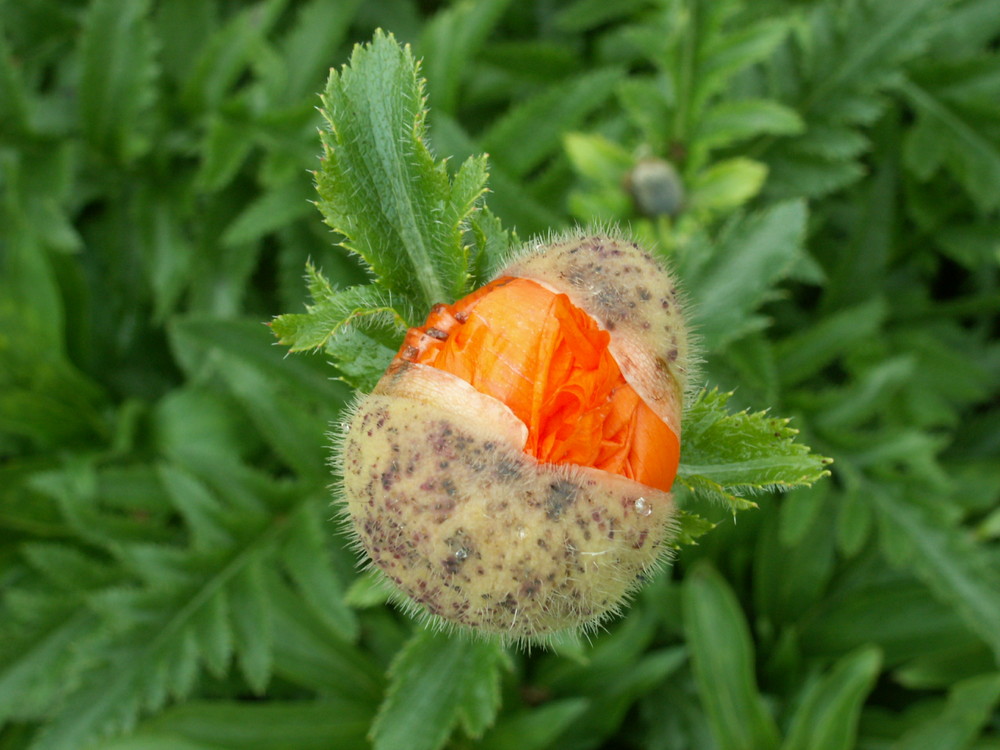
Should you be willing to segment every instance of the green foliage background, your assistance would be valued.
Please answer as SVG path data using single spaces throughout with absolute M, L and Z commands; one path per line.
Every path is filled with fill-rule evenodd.
M 518 3 L 502 0 L 445 4 L 412 1 L 0 0 L 0 750 L 183 750 L 353 748 L 780 748 L 784 750 L 1000 748 L 1000 345 L 1000 5 L 990 0 L 642 0 Z M 729 405 L 791 416 L 805 443 L 835 459 L 832 479 L 780 496 L 763 493 L 735 521 L 727 506 L 678 491 L 679 500 L 718 524 L 646 587 L 623 618 L 589 640 L 565 638 L 551 650 L 526 653 L 422 630 L 385 603 L 385 591 L 362 575 L 330 521 L 325 433 L 352 392 L 380 368 L 398 327 L 417 318 L 443 278 L 449 294 L 482 277 L 515 228 L 520 237 L 593 220 L 625 222 L 673 261 L 685 283 L 704 346 L 706 382 L 734 392 Z M 471 188 L 489 170 L 487 204 L 453 240 L 469 243 L 471 272 L 440 265 L 436 277 L 379 289 L 312 207 L 323 82 L 381 26 L 423 58 L 432 155 L 451 158 L 433 189 L 458 212 L 482 199 Z M 371 319 L 302 345 L 324 353 L 287 355 L 262 321 L 335 298 L 334 314 Z M 627 188 L 635 164 L 654 158 L 671 160 L 686 197 L 676 216 L 640 214 Z M 332 221 L 351 194 L 332 200 L 320 180 L 323 210 Z

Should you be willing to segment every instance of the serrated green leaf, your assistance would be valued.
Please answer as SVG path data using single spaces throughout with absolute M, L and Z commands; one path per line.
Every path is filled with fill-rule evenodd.
M 560 214 L 524 190 L 519 181 L 507 172 L 502 165 L 492 163 L 490 173 L 490 209 L 499 217 L 509 224 L 514 224 L 521 233 L 541 232 L 560 223 Z M 455 119 L 441 113 L 432 113 L 434 128 L 434 147 L 442 152 L 454 154 L 455 159 L 467 158 L 479 152 L 480 146 Z
M 475 270 L 473 287 L 477 287 L 485 284 L 499 271 L 502 264 L 508 256 L 510 249 L 518 244 L 517 234 L 504 229 L 500 219 L 491 212 L 487 207 L 472 216 L 469 227 L 470 245 L 474 262 L 473 266 Z
M 697 399 L 685 412 L 681 462 L 678 472 L 678 481 L 695 493 L 726 502 L 734 511 L 755 505 L 739 495 L 811 484 L 829 473 L 826 468 L 830 460 L 811 453 L 808 447 L 795 442 L 796 430 L 789 427 L 787 419 L 770 417 L 764 412 L 751 413 L 746 411 L 734 414 L 727 410 L 726 405 L 731 395 L 713 391 L 702 391 Z
M 288 314 L 279 316 L 272 321 L 271 326 L 280 343 L 289 347 L 291 352 L 328 348 L 331 340 L 347 327 L 354 326 L 364 333 L 395 349 L 401 344 L 407 328 L 407 314 L 413 315 L 408 310 L 401 312 L 395 308 L 393 296 L 372 285 L 366 285 L 331 291 L 313 304 L 308 306 L 308 312 L 303 314 Z
M 678 528 L 673 543 L 678 547 L 685 545 L 697 545 L 697 539 L 715 528 L 717 524 L 688 511 L 679 510 L 674 518 Z
M 993 673 L 965 680 L 957 684 L 950 690 L 945 707 L 939 714 L 923 721 L 908 731 L 892 746 L 892 750 L 961 750 L 967 748 L 993 716 L 1000 697 L 1000 675 Z
M 328 127 L 322 134 L 325 154 L 317 178 L 320 207 L 328 224 L 345 237 L 343 245 L 364 259 L 384 287 L 399 293 L 423 311 L 436 303 L 453 301 L 462 295 L 468 280 L 468 254 L 462 240 L 463 227 L 485 189 L 486 165 L 483 156 L 466 160 L 452 181 L 443 163 L 434 160 L 425 142 L 424 87 L 411 52 L 379 31 L 370 45 L 355 47 L 350 63 L 340 72 L 332 71 L 323 102 Z
M 91 3 L 84 21 L 81 55 L 82 66 L 80 85 L 81 122 L 84 134 L 91 146 L 117 159 L 128 161 L 149 147 L 150 142 L 144 141 L 140 118 L 152 104 L 155 96 L 154 80 L 156 73 L 152 32 L 147 20 L 150 8 L 149 0 L 100 0 Z
M 371 728 L 371 737 L 376 750 L 394 750 L 403 746 L 413 750 L 436 750 L 443 745 L 460 717 L 465 727 L 481 731 L 491 722 L 499 705 L 499 688 L 500 668 L 506 657 L 498 643 L 451 636 L 425 629 L 415 634 L 394 659 L 389 672 L 391 682 L 385 699 Z
M 731 589 L 717 572 L 705 563 L 688 573 L 683 590 L 684 628 L 691 655 L 697 688 L 714 738 L 720 750 L 766 750 L 779 747 L 778 730 L 756 687 L 752 641 L 742 610 Z
M 843 657 L 823 676 L 815 680 L 806 688 L 801 702 L 792 718 L 782 750 L 850 750 L 856 746 L 858 721 L 862 707 L 876 680 L 881 664 L 881 654 L 877 648 L 865 647 Z

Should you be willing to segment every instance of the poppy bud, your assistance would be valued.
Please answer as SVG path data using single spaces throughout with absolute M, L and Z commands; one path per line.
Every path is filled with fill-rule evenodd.
M 371 394 L 361 399 L 345 427 L 340 454 L 346 510 L 360 548 L 398 587 L 415 608 L 448 622 L 525 641 L 568 628 L 594 625 L 614 612 L 667 551 L 674 507 L 669 493 L 679 462 L 681 418 L 688 360 L 688 335 L 673 279 L 648 252 L 624 239 L 600 235 L 562 239 L 529 248 L 511 261 L 494 281 L 452 305 L 435 305 L 424 326 L 411 329 L 394 361 Z

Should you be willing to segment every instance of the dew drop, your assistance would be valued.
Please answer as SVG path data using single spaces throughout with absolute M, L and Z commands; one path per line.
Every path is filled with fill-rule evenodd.
M 649 516 L 652 512 L 652 508 L 649 502 L 644 497 L 640 497 L 634 501 L 634 505 L 635 511 L 642 516 Z
M 525 539 L 527 535 L 527 530 L 523 527 L 519 527 L 517 530 L 517 535 L 518 539 Z
M 454 557 L 458 560 L 465 560 L 468 556 L 468 551 L 464 548 L 460 548 L 454 552 Z

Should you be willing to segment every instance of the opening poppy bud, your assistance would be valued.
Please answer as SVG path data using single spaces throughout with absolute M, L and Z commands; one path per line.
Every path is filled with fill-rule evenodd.
M 530 247 L 503 269 L 497 279 L 452 305 L 437 304 L 423 326 L 411 329 L 391 366 L 370 395 L 361 399 L 346 428 L 341 452 L 346 510 L 363 553 L 394 582 L 416 608 L 448 622 L 525 640 L 573 627 L 594 625 L 613 612 L 665 554 L 674 510 L 669 492 L 677 470 L 689 344 L 674 282 L 653 257 L 632 242 L 606 236 L 586 236 Z

